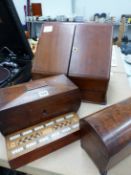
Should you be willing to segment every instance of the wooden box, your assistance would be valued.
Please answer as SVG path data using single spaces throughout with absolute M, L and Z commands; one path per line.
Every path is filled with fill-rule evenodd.
M 85 100 L 97 103 L 106 103 L 106 94 L 110 77 L 111 58 L 112 48 L 112 26 L 111 24 L 77 23 L 62 23 L 48 22 L 43 25 L 39 42 L 33 65 L 33 75 L 38 78 L 40 75 L 47 76 L 63 73 L 65 74 L 80 88 L 81 92 L 82 99 Z
M 102 110 L 80 120 L 81 140 L 81 145 L 84 150 L 88 153 L 97 166 L 102 175 L 106 175 L 108 170 L 122 160 L 131 153 L 131 98 L 128 99 L 120 103 L 113 105 L 103 110 Z
M 63 75 L 59 75 L 61 76 L 56 76 L 39 80 L 34 81 L 27 83 L 11 87 L 4 88 L 0 89 L 0 95 L 1 99 L 0 104 L 0 130 L 4 136 L 9 134 L 20 130 L 36 124 L 40 122 L 48 120 L 56 116 L 70 112 L 76 112 L 80 105 L 80 95 L 78 87 L 75 86 L 68 78 Z
M 0 130 L 5 137 L 7 148 L 7 153 L 9 161 L 11 168 L 18 168 L 30 162 L 62 147 L 80 138 L 79 135 L 79 118 L 75 112 L 78 110 L 81 101 L 80 92 L 77 86 L 72 83 L 65 75 L 59 75 L 46 78 L 42 79 L 33 81 L 19 85 L 0 89 L 0 95 L 1 99 L 0 104 Z
M 32 16 L 42 16 L 42 4 L 40 3 L 31 3 L 32 9 Z

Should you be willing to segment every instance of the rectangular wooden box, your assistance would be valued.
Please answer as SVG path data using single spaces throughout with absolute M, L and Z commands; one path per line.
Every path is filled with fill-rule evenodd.
M 42 122 L 38 124 L 20 131 L 11 134 L 5 137 L 7 149 L 7 153 L 9 161 L 11 168 L 15 169 L 20 167 L 30 162 L 50 153 L 78 139 L 80 139 L 79 130 L 79 118 L 76 113 L 72 112 L 74 113 L 70 113 L 55 117 L 52 119 L 45 122 Z
M 72 23 L 48 22 L 43 25 L 41 32 L 41 36 L 38 45 L 33 65 L 33 75 L 38 78 L 40 75 L 47 76 L 63 73 L 65 74 L 80 88 L 81 92 L 82 99 L 85 100 L 97 103 L 106 103 L 106 93 L 108 88 L 108 84 L 110 77 L 111 58 L 112 48 L 112 26 L 111 24 L 77 23 Z
M 36 124 L 50 119 L 56 116 L 70 112 L 74 112 L 77 111 L 80 105 L 81 100 L 80 93 L 78 87 L 73 84 L 67 77 L 63 75 L 58 75 L 60 76 L 55 76 L 43 79 L 38 80 L 23 84 L 11 87 L 4 88 L 0 89 L 0 95 L 1 99 L 0 104 L 0 130 L 4 136 L 20 130 Z
M 84 150 L 88 153 L 94 162 L 97 166 L 102 175 L 106 175 L 108 170 L 111 168 L 130 154 L 131 154 L 131 98 L 130 98 L 126 100 L 100 111 L 95 113 L 80 120 L 81 140 L 81 145 Z

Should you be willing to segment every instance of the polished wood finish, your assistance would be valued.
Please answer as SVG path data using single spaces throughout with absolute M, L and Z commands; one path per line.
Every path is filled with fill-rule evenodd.
M 81 138 L 81 145 L 84 149 L 91 157 L 99 169 L 101 173 L 102 174 L 107 173 L 107 171 L 130 154 L 131 154 L 131 98 L 130 98 L 126 100 L 100 111 L 93 114 L 80 120 Z
M 42 32 L 38 46 L 37 52 L 34 60 L 33 69 L 33 73 L 43 74 L 43 76 L 49 76 L 55 74 L 64 73 L 80 88 L 81 92 L 82 99 L 88 101 L 96 103 L 100 103 L 105 104 L 106 102 L 106 93 L 108 88 L 108 84 L 110 77 L 111 58 L 112 48 L 112 26 L 111 24 L 77 23 L 59 23 L 45 23 L 42 29 Z M 44 28 L 52 26 L 52 32 L 43 33 Z
M 56 76 L 43 79 L 34 81 L 27 83 L 11 87 L 0 89 L 0 95 L 1 99 L 0 104 L 0 131 L 4 134 L 2 135 L 7 135 L 9 134 L 33 125 L 39 123 L 39 122 L 48 120 L 54 117 L 68 112 L 77 111 L 80 105 L 81 97 L 80 98 L 80 93 L 78 87 L 73 84 L 68 78 L 63 75 L 59 75 L 61 76 Z
M 75 27 L 73 24 L 59 23 L 53 23 L 45 22 L 43 26 L 41 31 L 41 35 L 38 44 L 37 49 L 34 60 L 32 72 L 35 73 L 41 73 L 48 76 L 49 75 L 60 74 L 62 73 L 67 74 L 68 70 L 69 63 L 73 40 L 74 31 Z
M 81 96 L 82 100 L 85 101 L 96 103 L 105 104 L 106 102 L 106 93 L 108 88 L 108 84 L 109 80 L 107 79 L 102 79 L 90 77 L 90 78 L 71 77 L 69 78 L 80 88 Z
M 106 76 L 108 79 L 110 72 L 111 53 L 112 37 L 111 39 L 112 29 L 112 25 L 102 24 L 78 24 L 76 28 L 75 35 L 71 59 L 70 67 L 69 72 L 69 76 L 78 77 L 89 77 L 98 79 L 99 78 L 104 79 Z

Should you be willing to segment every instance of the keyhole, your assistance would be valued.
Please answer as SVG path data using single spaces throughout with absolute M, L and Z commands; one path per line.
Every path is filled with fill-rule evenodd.
M 76 47 L 74 47 L 73 50 L 74 52 L 78 52 L 78 48 Z
M 43 114 L 44 116 L 48 115 L 48 114 L 47 110 L 43 110 Z

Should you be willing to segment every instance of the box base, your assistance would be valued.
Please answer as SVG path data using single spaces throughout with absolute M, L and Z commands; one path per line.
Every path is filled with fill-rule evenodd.
M 59 116 L 45 122 L 40 123 L 31 127 L 21 130 L 10 135 L 6 136 L 7 153 L 8 155 L 9 163 L 12 169 L 15 169 L 20 167 L 52 152 L 69 144 L 79 139 L 80 139 L 79 130 L 79 118 L 77 114 L 73 112 L 63 115 Z
M 107 103 L 106 96 L 105 92 L 99 91 L 95 91 L 85 90 L 81 89 L 81 93 L 82 101 L 86 101 L 87 103 L 87 101 L 92 103 L 101 104 L 105 105 Z
M 84 77 L 77 77 L 69 76 L 69 77 L 71 80 L 72 81 L 80 88 L 81 93 L 81 97 L 83 101 L 99 104 L 106 104 L 106 94 L 108 86 L 108 79 L 102 79 L 90 77 L 91 78 L 87 77 L 88 78 Z
M 50 153 L 51 153 L 69 144 L 80 139 L 80 135 L 79 131 L 75 132 L 74 133 L 67 136 L 63 138 L 49 144 L 33 151 L 28 153 L 25 155 L 19 157 L 15 159 L 9 161 L 9 164 L 12 169 L 16 169 L 27 164 L 44 156 L 49 154 Z

